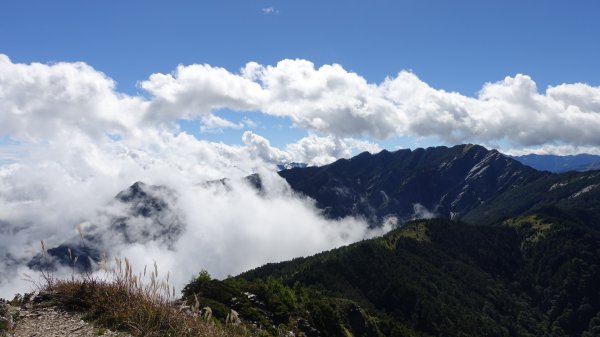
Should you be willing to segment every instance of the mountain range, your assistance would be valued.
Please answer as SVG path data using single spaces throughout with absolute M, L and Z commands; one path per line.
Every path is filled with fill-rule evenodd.
M 585 154 L 567 155 L 537 154 L 528 154 L 524 155 L 520 155 L 508 156 L 539 171 L 546 171 L 554 173 L 562 173 L 570 171 L 578 171 L 580 172 L 600 169 L 600 155 Z M 277 165 L 278 171 L 299 167 L 303 168 L 309 166 L 305 163 L 290 162 L 292 163 L 284 163 Z
M 184 298 L 200 297 L 201 305 L 210 306 L 217 317 L 224 316 L 229 308 L 233 308 L 250 323 L 265 327 L 273 334 L 286 329 L 307 336 L 600 336 L 600 236 L 598 218 L 600 207 L 600 171 L 556 173 L 538 171 L 496 151 L 473 145 L 451 146 L 373 154 L 365 153 L 321 167 L 294 168 L 280 172 L 294 190 L 313 198 L 326 216 L 336 218 L 350 215 L 364 217 L 372 227 L 391 217 L 398 219 L 398 228 L 383 236 L 312 256 L 264 266 L 221 281 L 202 274 L 184 289 Z M 425 215 L 436 219 L 410 220 Z
M 566 156 L 551 155 L 527 154 L 529 155 L 514 156 L 513 158 L 522 163 L 541 171 L 547 171 L 557 173 L 562 173 L 570 171 L 583 171 L 596 170 L 600 169 L 600 156 L 589 154 L 565 155 Z
M 297 166 L 278 172 L 295 192 L 312 199 L 325 217 L 334 219 L 350 216 L 363 218 L 371 228 L 390 223 L 396 228 L 383 236 L 312 256 L 264 266 L 224 280 L 215 280 L 204 271 L 183 290 L 184 300 L 211 308 L 217 319 L 224 319 L 231 308 L 235 309 L 245 323 L 263 327 L 266 334 L 275 335 L 282 331 L 292 331 L 302 336 L 600 336 L 600 171 L 555 173 L 537 170 L 497 151 L 470 144 L 451 147 L 439 147 L 372 154 L 367 152 L 320 167 Z M 107 239 L 103 231 L 125 242 L 140 242 L 159 238 L 173 243 L 187 225 L 179 218 L 173 201 L 177 198 L 167 187 L 151 186 L 138 182 L 117 195 L 113 201 L 120 211 L 98 215 L 109 225 L 86 232 L 83 245 L 71 242 L 47 250 L 60 263 L 67 263 L 65 249 L 82 255 L 81 260 L 98 261 L 97 242 Z M 130 237 L 128 227 L 149 225 L 141 237 Z M 247 177 L 248 183 L 258 190 L 263 189 L 260 174 Z M 226 179 L 207 183 L 228 184 Z M 92 263 L 79 268 L 94 268 Z
M 364 152 L 350 159 L 341 159 L 331 164 L 320 167 L 296 168 L 279 172 L 293 189 L 313 198 L 328 217 L 337 218 L 351 215 L 365 217 L 373 227 L 381 222 L 385 217 L 394 216 L 401 222 L 414 218 L 420 218 L 423 212 L 429 213 L 429 217 L 461 218 L 475 208 L 490 201 L 510 189 L 525 185 L 545 175 L 494 150 L 489 151 L 479 145 L 465 145 L 450 148 L 444 147 L 389 152 L 385 150 L 375 154 Z
M 296 168 L 279 172 L 293 189 L 313 198 L 328 217 L 337 218 L 350 215 L 365 217 L 373 227 L 389 216 L 396 217 L 400 223 L 414 218 L 435 217 L 464 220 L 468 222 L 490 224 L 544 206 L 554 206 L 569 212 L 582 221 L 592 224 L 598 214 L 595 203 L 600 196 L 600 173 L 596 171 L 557 173 L 536 170 L 494 150 L 489 150 L 477 145 L 460 145 L 449 148 L 441 147 L 391 152 L 383 151 L 377 154 L 363 153 L 350 159 L 343 159 L 321 167 Z

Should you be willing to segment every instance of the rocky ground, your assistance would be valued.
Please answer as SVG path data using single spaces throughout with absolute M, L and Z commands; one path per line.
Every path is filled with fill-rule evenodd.
M 39 294 L 37 298 L 35 297 L 25 303 L 20 305 L 16 305 L 5 302 L 0 302 L 0 337 L 56 337 L 60 336 L 69 337 L 98 336 L 117 337 L 131 337 L 130 335 L 113 331 L 95 326 L 89 322 L 85 322 L 80 314 L 75 312 L 68 312 L 50 303 L 39 299 Z

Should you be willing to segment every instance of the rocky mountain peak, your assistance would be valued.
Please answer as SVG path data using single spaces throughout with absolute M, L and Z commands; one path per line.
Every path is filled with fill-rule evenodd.
M 443 217 L 454 218 L 487 201 L 512 186 L 525 183 L 539 174 L 536 170 L 527 167 L 495 150 L 489 150 L 482 146 L 469 144 L 450 147 L 441 146 L 428 148 L 404 149 L 392 152 L 385 150 L 375 154 L 364 152 L 350 159 L 341 159 L 333 163 L 322 167 L 308 168 L 298 168 L 281 171 L 280 175 L 288 181 L 292 188 L 314 198 L 327 215 L 333 218 L 354 215 L 365 216 L 372 226 L 377 226 L 385 217 L 394 216 L 403 221 L 418 217 L 416 208 L 428 210 L 428 214 Z

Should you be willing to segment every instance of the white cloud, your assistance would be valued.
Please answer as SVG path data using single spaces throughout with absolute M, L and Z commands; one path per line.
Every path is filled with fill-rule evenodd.
M 374 153 L 381 151 L 378 145 L 367 141 L 350 138 L 344 138 L 342 139 L 331 136 L 322 137 L 312 134 L 286 146 L 285 150 L 273 147 L 267 139 L 250 131 L 245 131 L 242 138 L 249 154 L 254 158 L 259 158 L 266 163 L 274 165 L 282 163 L 289 163 L 294 162 L 305 163 L 309 165 L 321 165 L 328 164 L 338 159 L 351 157 L 357 151 L 368 151 Z
M 307 137 L 301 139 L 296 143 L 287 145 L 288 152 L 292 154 L 296 162 L 304 162 L 310 165 L 320 165 L 327 164 L 339 158 L 346 158 L 352 155 L 351 150 L 341 139 L 333 137 L 320 137 L 312 134 Z
M 267 163 L 273 164 L 290 162 L 291 158 L 289 154 L 275 147 L 271 146 L 270 142 L 265 138 L 259 135 L 253 133 L 249 131 L 243 133 L 242 139 L 252 157 L 255 158 L 259 158 Z
M 342 139 L 331 136 L 321 137 L 312 134 L 301 139 L 295 143 L 286 145 L 286 149 L 293 159 L 291 161 L 306 163 L 309 165 L 321 165 L 328 164 L 340 158 L 349 158 L 358 151 L 368 151 L 374 153 L 381 151 L 378 145 L 367 141 L 350 138 L 344 138 Z
M 288 116 L 298 126 L 319 132 L 323 132 L 339 136 L 359 136 L 365 134 L 369 134 L 379 138 L 383 138 L 395 134 L 402 121 L 401 116 L 393 113 L 393 105 L 382 97 L 376 86 L 367 83 L 365 79 L 354 73 L 347 72 L 340 65 L 325 65 L 316 70 L 312 63 L 304 60 L 285 60 L 279 62 L 276 67 L 268 66 L 263 69 L 260 78 L 264 87 L 270 94 L 269 104 L 262 109 L 268 113 L 280 116 Z
M 346 145 L 346 146 L 359 151 L 362 152 L 366 151 L 371 153 L 373 154 L 382 151 L 382 148 L 376 143 L 365 140 L 358 139 L 354 138 L 344 138 L 343 141 Z
M 504 150 L 501 152 L 511 155 L 516 156 L 530 154 L 535 154 L 544 155 L 548 154 L 559 155 L 586 154 L 600 155 L 600 147 L 588 146 L 557 145 L 544 145 L 542 146 L 532 147 L 516 148 Z
M 151 122 L 173 121 L 177 118 L 193 118 L 199 116 L 206 115 L 215 110 L 226 107 L 235 110 L 250 110 L 260 107 L 265 98 L 266 94 L 259 84 L 221 68 L 196 64 L 188 66 L 180 66 L 171 74 L 163 74 L 157 73 L 150 76 L 148 80 L 140 82 L 140 87 L 152 94 L 153 98 L 146 118 Z
M 240 129 L 244 127 L 244 123 L 235 123 L 212 114 L 208 114 L 210 115 L 200 117 L 202 124 L 200 127 L 200 132 L 221 132 L 227 128 L 236 129 Z
M 105 132 L 118 133 L 126 133 L 130 127 L 136 125 L 144 111 L 145 102 L 140 97 L 131 97 L 114 92 L 115 84 L 111 79 L 83 63 L 58 63 L 50 65 L 35 63 L 29 65 L 12 63 L 8 57 L 0 54 L 0 136 L 8 134 L 16 138 L 27 139 L 44 139 L 53 138 L 67 130 L 78 129 L 95 138 L 102 136 Z
M 266 8 L 261 8 L 261 11 L 265 14 L 279 14 L 279 11 L 277 10 L 273 7 L 264 7 Z
M 16 64 L 3 55 L 0 59 L 0 110 L 0 134 L 22 139 L 51 139 L 58 136 L 66 136 L 74 130 L 96 139 L 107 134 L 143 133 L 146 128 L 174 125 L 177 119 L 201 119 L 205 132 L 228 128 L 242 128 L 244 123 L 233 123 L 214 114 L 218 109 L 226 108 L 238 111 L 258 111 L 270 115 L 288 117 L 296 126 L 324 136 L 359 138 L 366 135 L 377 139 L 398 136 L 436 137 L 447 143 L 469 142 L 509 144 L 513 147 L 552 145 L 600 146 L 600 88 L 581 83 L 557 85 L 541 93 L 530 76 L 520 75 L 485 84 L 475 98 L 430 87 L 413 73 L 402 71 L 378 84 L 369 82 L 358 74 L 348 71 L 336 64 L 317 67 L 307 60 L 282 60 L 272 67 L 250 62 L 238 73 L 207 65 L 181 65 L 171 74 L 153 74 L 139 85 L 151 95 L 150 99 L 125 95 L 115 91 L 114 81 L 84 63 Z
M 246 127 L 251 128 L 256 128 L 259 124 L 253 120 L 247 117 L 243 119 L 242 122 Z
M 236 93 L 234 101 L 216 89 L 206 90 L 200 85 L 179 80 L 170 75 L 153 75 L 144 87 L 152 89 L 154 79 L 168 76 L 174 86 L 194 97 L 213 91 L 215 96 L 198 104 L 182 98 L 186 111 L 195 109 L 204 111 L 216 107 L 228 106 L 227 100 L 232 100 L 231 108 L 239 110 L 258 110 L 270 115 L 289 117 L 296 126 L 315 132 L 338 137 L 358 137 L 366 135 L 379 139 L 396 136 L 436 137 L 448 143 L 465 142 L 507 142 L 515 146 L 532 146 L 546 144 L 562 144 L 600 146 L 600 133 L 596 132 L 600 126 L 600 88 L 582 84 L 566 84 L 550 87 L 544 93 L 540 93 L 535 83 L 528 75 L 518 75 L 484 85 L 475 98 L 430 87 L 413 73 L 405 71 L 378 84 L 369 82 L 358 74 L 348 71 L 336 64 L 317 67 L 307 60 L 283 60 L 272 66 L 263 66 L 251 61 L 237 74 L 220 69 L 221 77 L 228 79 L 242 89 L 230 91 Z M 178 73 L 195 73 L 194 77 L 211 77 L 214 71 L 211 67 L 194 65 L 178 68 Z M 164 95 L 161 91 L 152 91 L 159 102 Z M 181 100 L 172 97 L 173 102 Z M 205 102 L 214 102 L 208 106 Z

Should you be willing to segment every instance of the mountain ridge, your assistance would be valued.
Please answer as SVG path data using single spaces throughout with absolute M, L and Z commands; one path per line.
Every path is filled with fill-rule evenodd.
M 420 205 L 438 216 L 453 218 L 466 213 L 477 206 L 490 200 L 510 187 L 523 184 L 546 174 L 521 164 L 495 150 L 490 151 L 479 145 L 466 144 L 449 148 L 443 146 L 424 149 L 389 151 L 384 150 L 377 154 L 364 152 L 350 159 L 341 159 L 331 164 L 320 167 L 295 168 L 278 172 L 295 190 L 309 196 L 317 201 L 317 206 L 324 209 L 326 215 L 333 218 L 355 215 L 364 215 L 372 226 L 376 226 L 388 215 L 397 216 L 401 221 L 410 220 L 415 212 L 414 205 Z
M 371 227 L 381 226 L 383 222 L 393 219 L 392 224 L 398 224 L 418 218 L 438 217 L 463 220 L 470 223 L 491 224 L 517 215 L 533 208 L 554 205 L 564 206 L 589 223 L 600 214 L 592 205 L 600 196 L 600 175 L 593 172 L 557 174 L 537 171 L 495 150 L 488 150 L 480 145 L 464 144 L 451 147 L 440 146 L 436 147 L 400 150 L 392 152 L 384 150 L 376 154 L 364 152 L 350 159 L 342 159 L 320 167 L 299 166 L 277 172 L 296 192 L 311 197 L 326 216 L 334 219 L 349 216 L 364 218 Z M 128 243 L 160 240 L 171 247 L 186 226 L 174 207 L 175 192 L 164 186 L 156 186 L 136 182 L 116 195 L 110 204 L 119 206 L 120 212 L 101 215 L 108 224 L 106 228 L 92 225 L 81 240 L 74 238 L 48 250 L 49 260 L 42 261 L 40 254 L 30 261 L 29 266 L 34 268 L 51 267 L 56 263 L 72 267 L 74 257 L 78 258 L 77 269 L 90 270 L 100 259 L 102 254 L 98 240 L 103 240 L 104 231 L 112 232 L 112 236 Z M 244 180 L 260 192 L 263 188 L 260 175 L 254 173 Z M 205 182 L 209 186 L 215 184 L 228 185 L 227 179 Z M 143 226 L 144 230 L 133 230 L 132 226 Z M 572 200 L 575 195 L 580 197 L 576 202 Z M 138 237 L 140 232 L 146 233 L 144 237 Z M 584 207 L 574 208 L 573 203 Z
M 600 169 L 600 156 L 583 153 L 584 154 L 568 155 L 549 155 L 531 154 L 516 156 L 510 156 L 513 158 L 524 164 L 541 171 L 546 171 L 556 173 L 564 173 L 570 171 L 579 171 L 581 172 Z
M 592 337 L 600 334 L 600 230 L 600 171 L 557 173 L 538 171 L 498 152 L 476 145 L 468 145 L 362 154 L 321 167 L 295 168 L 278 172 L 296 192 L 312 198 L 325 215 L 331 218 L 354 216 L 367 219 L 372 227 L 389 217 L 397 217 L 396 228 L 382 237 L 366 240 L 311 256 L 278 263 L 270 263 L 223 280 L 215 280 L 203 271 L 183 289 L 183 299 L 191 306 L 210 307 L 215 318 L 222 320 L 235 309 L 244 323 L 260 328 L 268 335 L 276 335 L 283 331 L 292 331 L 299 336 L 514 336 Z M 109 217 L 108 227 L 124 240 L 144 239 L 127 237 L 127 229 L 117 224 L 157 223 L 159 231 L 147 233 L 149 240 L 166 228 L 164 219 L 178 220 L 168 212 L 177 212 L 173 202 L 177 197 L 166 188 L 137 182 L 114 197 L 125 217 Z M 258 173 L 244 179 L 260 196 L 265 188 Z M 415 220 L 416 204 L 439 218 Z M 227 178 L 206 184 L 228 184 Z

